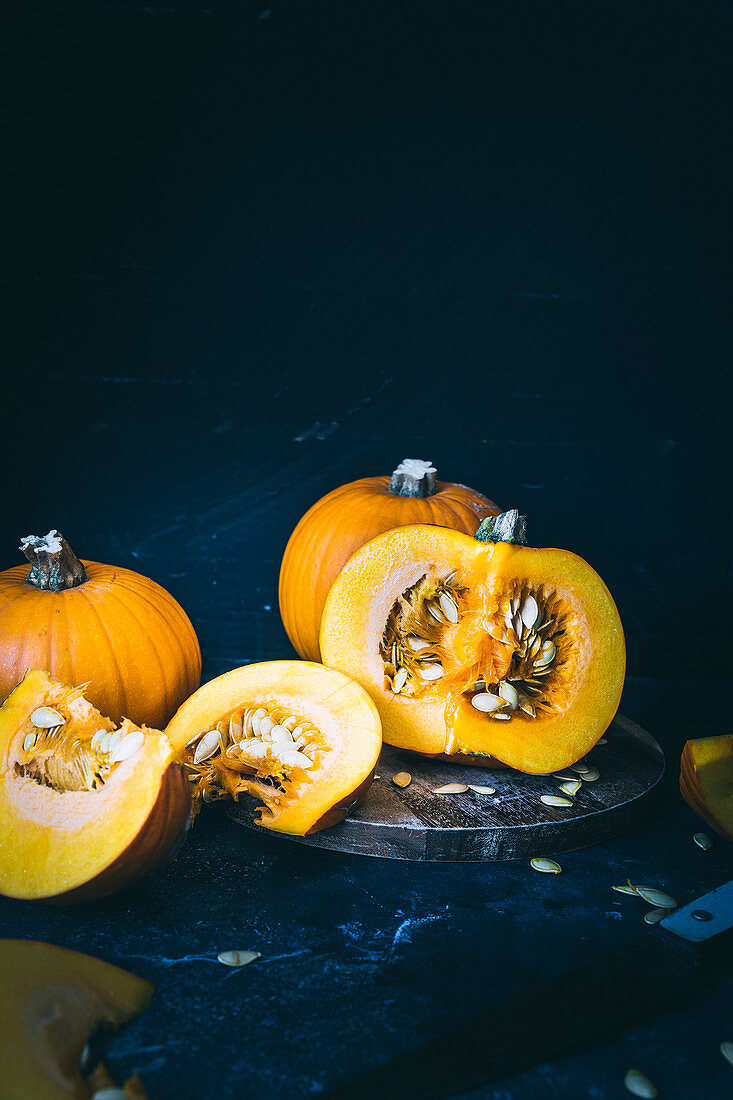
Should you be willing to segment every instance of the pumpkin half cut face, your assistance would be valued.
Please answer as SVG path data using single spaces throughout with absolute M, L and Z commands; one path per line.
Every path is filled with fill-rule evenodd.
M 187 781 L 163 732 L 138 727 L 125 718 L 119 725 L 104 717 L 85 699 L 80 689 L 58 682 L 42 671 L 30 670 L 0 708 L 0 892 L 10 897 L 72 903 L 105 896 L 130 884 L 171 856 L 191 821 L 191 799 Z
M 547 774 L 576 762 L 591 749 L 611 722 L 620 700 L 625 666 L 624 636 L 615 604 L 599 575 L 580 557 L 560 549 L 532 549 L 524 544 L 525 520 L 514 511 L 484 520 L 475 536 L 424 525 L 406 526 L 375 538 L 352 556 L 330 589 L 324 611 L 320 641 L 324 662 L 356 679 L 369 691 L 381 713 L 384 741 L 401 748 L 485 765 L 497 762 L 529 773 Z
M 233 670 L 202 686 L 178 711 L 165 732 L 181 754 L 191 783 L 195 804 L 248 795 L 260 800 L 258 823 L 267 829 L 302 836 L 337 823 L 364 797 L 373 778 L 382 743 L 379 713 L 368 695 L 357 683 L 338 672 L 314 663 L 290 660 L 260 663 Z

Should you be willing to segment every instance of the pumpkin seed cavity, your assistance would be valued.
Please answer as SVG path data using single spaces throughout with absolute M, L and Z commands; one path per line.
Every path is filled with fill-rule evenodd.
M 118 765 L 136 755 L 143 745 L 144 733 L 125 720 L 118 729 L 102 727 L 91 735 L 88 729 L 55 707 L 42 706 L 35 709 L 22 728 L 21 759 L 15 761 L 14 772 L 17 777 L 26 777 L 61 794 L 73 791 L 93 792 L 102 788 Z
M 217 722 L 214 728 L 197 732 L 184 747 L 183 760 L 191 781 L 195 812 L 199 809 L 201 801 L 209 802 L 230 798 L 237 800 L 241 793 L 251 794 L 267 803 L 277 804 L 296 775 L 301 776 L 314 766 L 323 750 L 321 734 L 310 722 L 281 707 L 251 703 L 235 710 Z
M 529 720 L 554 708 L 553 696 L 570 658 L 570 650 L 567 642 L 568 614 L 566 606 L 555 593 L 517 582 L 505 591 L 499 599 L 472 676 L 464 694 L 475 710 L 492 720 L 505 721 L 515 718 Z M 384 664 L 384 688 L 392 694 L 416 698 L 429 691 L 445 676 L 447 631 L 458 623 L 466 602 L 467 589 L 461 586 L 455 571 L 448 576 L 436 579 L 424 575 L 397 598 L 389 614 L 380 646 L 380 655 Z

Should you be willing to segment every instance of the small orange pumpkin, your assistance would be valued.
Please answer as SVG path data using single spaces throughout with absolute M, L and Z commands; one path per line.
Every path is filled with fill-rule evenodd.
M 473 534 L 480 520 L 501 511 L 492 501 L 479 492 L 466 486 L 436 480 L 437 472 L 430 462 L 417 459 L 405 459 L 390 476 L 367 477 L 347 484 L 330 492 L 310 508 L 300 520 L 287 543 L 280 574 L 279 599 L 282 620 L 291 642 L 301 658 L 320 662 L 319 632 L 323 609 L 330 587 L 349 557 L 366 542 L 386 531 L 411 524 L 428 524 Z
M 54 529 L 42 538 L 31 536 L 22 540 L 21 549 L 33 567 L 19 566 L 0 572 L 0 700 L 8 695 L 29 668 L 43 669 L 67 684 L 87 684 L 86 695 L 96 708 L 119 722 L 124 714 L 136 723 L 162 729 L 180 705 L 200 684 L 201 658 L 199 645 L 191 622 L 179 604 L 160 585 L 131 570 L 78 559 L 64 538 Z
M 681 758 L 680 788 L 683 796 L 691 807 L 710 827 L 729 840 L 733 840 L 733 735 L 721 735 L 686 741 Z

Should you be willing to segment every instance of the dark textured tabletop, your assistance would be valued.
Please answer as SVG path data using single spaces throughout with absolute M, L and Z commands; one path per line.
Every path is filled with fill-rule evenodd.
M 293 656 L 276 607 L 279 558 L 297 518 L 324 492 L 356 477 L 389 472 L 404 457 L 432 458 L 444 479 L 464 482 L 527 514 L 530 543 L 574 549 L 600 571 L 618 602 L 628 641 L 628 678 L 621 711 L 659 739 L 669 760 L 661 803 L 642 825 L 608 843 L 562 855 L 563 875 L 536 875 L 527 863 L 413 864 L 312 850 L 203 813 L 177 859 L 130 891 L 101 903 L 56 910 L 0 901 L 0 935 L 46 940 L 110 960 L 156 983 L 153 1005 L 114 1042 L 110 1064 L 120 1074 L 139 1070 L 152 1098 L 312 1095 L 610 947 L 649 935 L 642 903 L 609 889 L 629 876 L 666 889 L 683 904 L 732 877 L 733 848 L 721 839 L 706 853 L 691 842 L 701 824 L 677 794 L 678 753 L 687 737 L 730 732 L 728 495 L 730 258 L 729 133 L 732 6 L 711 0 L 600 4 L 311 2 L 108 3 L 2 5 L 12 106 L 8 172 L 17 188 L 5 210 L 9 233 L 3 440 L 5 470 L 0 535 L 3 567 L 19 563 L 18 538 L 58 526 L 82 557 L 133 567 L 160 582 L 187 608 L 201 641 L 205 680 L 242 663 Z M 722 1100 L 733 1092 L 733 1073 L 717 1046 L 733 1036 L 733 982 L 723 977 L 685 1004 L 474 1095 L 493 1098 L 620 1097 L 629 1065 L 645 1070 L 668 1099 Z M 253 947 L 262 959 L 237 972 L 216 963 L 217 951 Z M 628 998 L 644 999 L 644 987 L 630 981 Z

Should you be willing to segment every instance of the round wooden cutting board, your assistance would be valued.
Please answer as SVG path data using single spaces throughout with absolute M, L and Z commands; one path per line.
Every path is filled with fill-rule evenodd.
M 551 807 L 541 802 L 541 795 L 561 795 L 560 780 L 550 776 L 533 776 L 506 769 L 490 769 L 432 761 L 385 746 L 376 772 L 380 779 L 374 781 L 364 802 L 343 823 L 308 837 L 281 837 L 310 846 L 375 857 L 439 861 L 493 861 L 555 853 L 596 843 L 627 829 L 637 821 L 665 771 L 664 753 L 651 735 L 627 719 L 617 716 L 606 734 L 606 743 L 595 747 L 584 761 L 600 773 L 597 781 L 583 782 L 570 807 Z M 226 816 L 246 826 L 259 830 L 254 821 L 255 802 L 215 804 Z M 449 783 L 494 787 L 495 795 L 477 794 L 470 789 L 460 794 L 434 794 L 434 789 Z M 401 790 L 391 782 L 393 774 L 406 770 L 413 776 L 409 786 Z

